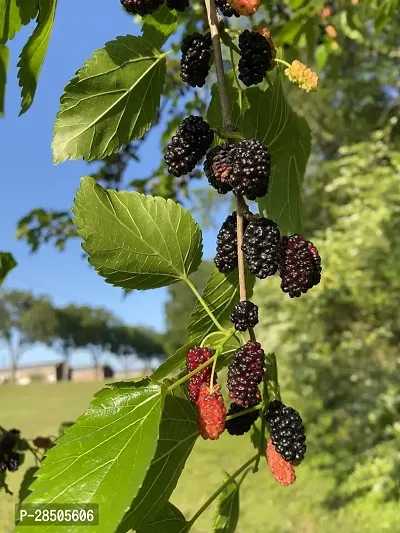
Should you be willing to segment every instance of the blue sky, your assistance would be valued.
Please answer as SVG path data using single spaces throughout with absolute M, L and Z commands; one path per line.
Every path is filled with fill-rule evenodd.
M 79 185 L 80 176 L 93 172 L 94 168 L 81 161 L 67 162 L 54 167 L 51 154 L 52 127 L 59 105 L 59 98 L 67 82 L 91 55 L 94 50 L 103 47 L 106 42 L 126 33 L 138 33 L 140 28 L 120 9 L 118 0 L 91 3 L 80 0 L 69 0 L 65 2 L 59 2 L 54 29 L 47 57 L 43 68 L 35 101 L 31 109 L 23 117 L 18 117 L 20 104 L 20 89 L 18 85 L 16 65 L 20 51 L 33 29 L 33 24 L 22 30 L 10 44 L 11 58 L 7 90 L 5 118 L 0 121 L 1 190 L 0 199 L 0 250 L 12 251 L 19 265 L 9 277 L 6 287 L 33 290 L 36 294 L 48 294 L 57 305 L 63 305 L 69 302 L 106 306 L 127 323 L 148 325 L 162 331 L 164 325 L 163 306 L 168 292 L 164 289 L 136 292 L 124 300 L 120 290 L 107 285 L 91 268 L 81 256 L 80 243 L 77 239 L 68 244 L 66 252 L 59 252 L 50 245 L 43 247 L 35 254 L 31 254 L 26 244 L 14 238 L 17 221 L 32 209 L 40 207 L 64 210 L 72 205 L 75 192 Z M 143 177 L 149 174 L 155 164 L 154 151 L 160 149 L 157 129 L 150 135 L 141 152 L 141 164 L 132 167 L 130 179 Z M 23 359 L 24 364 L 55 358 L 54 353 L 39 347 L 26 353 Z M 215 229 L 205 232 L 205 255 L 211 257 L 214 251 Z M 78 354 L 72 363 L 88 363 L 88 358 L 83 354 Z M 6 352 L 0 348 L 0 367 L 6 364 Z

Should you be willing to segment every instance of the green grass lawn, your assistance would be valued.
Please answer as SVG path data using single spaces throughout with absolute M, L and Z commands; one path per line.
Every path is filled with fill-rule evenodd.
M 282 487 L 273 482 L 263 460 L 259 474 L 249 474 L 242 486 L 241 500 L 242 512 L 237 533 L 338 533 L 382 533 L 391 530 L 384 524 L 387 517 L 385 506 L 378 507 L 366 504 L 350 507 L 345 510 L 334 512 L 326 508 L 322 502 L 333 486 L 333 479 L 325 472 L 321 472 L 306 461 L 297 471 L 299 480 L 291 487 Z M 24 387 L 0 386 L 0 424 L 8 428 L 15 427 L 21 429 L 23 435 L 30 438 L 40 435 L 56 434 L 60 422 L 73 420 L 84 411 L 94 393 L 100 386 L 95 383 L 68 383 L 52 385 L 32 385 Z M 207 442 L 199 440 L 172 499 L 187 517 L 191 516 L 223 480 L 223 471 L 232 472 L 255 452 L 245 436 L 235 438 L 224 435 L 218 442 Z M 12 532 L 15 498 L 0 492 L 0 533 Z M 212 516 L 215 511 L 214 506 L 204 514 L 192 529 L 192 533 L 211 533 Z M 16 494 L 24 471 L 9 476 L 10 487 Z M 29 459 L 23 468 L 34 463 Z

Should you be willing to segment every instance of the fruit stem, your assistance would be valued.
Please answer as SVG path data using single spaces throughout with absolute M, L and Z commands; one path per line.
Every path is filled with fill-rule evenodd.
M 289 63 L 282 59 L 276 58 L 275 57 L 274 62 L 283 64 L 285 66 L 289 68 L 292 66 Z
M 207 341 L 212 337 L 217 335 L 219 336 L 224 335 L 223 332 L 219 331 L 217 332 L 213 332 L 207 335 L 202 341 L 200 345 L 202 348 L 206 345 Z
M 226 417 L 226 420 L 231 420 L 238 417 L 246 415 L 250 413 L 258 410 L 262 410 L 264 405 L 265 404 L 261 403 L 253 407 L 237 413 L 230 415 Z
M 207 304 L 197 290 L 191 281 L 188 277 L 184 277 L 183 279 L 187 284 L 195 295 L 215 325 L 221 332 L 226 332 L 225 328 L 223 328 L 214 315 Z
M 214 0 L 205 0 L 205 3 L 212 41 L 217 77 L 221 107 L 222 117 L 224 129 L 228 131 L 232 129 L 232 123 L 227 91 L 225 80 L 225 76 L 222 55 L 221 47 L 218 24 L 218 16 Z
M 172 391 L 186 381 L 206 367 L 217 359 L 226 343 L 230 340 L 231 337 L 235 335 L 235 331 L 233 328 L 230 330 L 224 330 L 225 334 L 223 338 L 218 344 L 215 349 L 215 354 L 209 359 L 204 363 L 200 365 L 194 370 L 190 373 L 186 374 L 181 378 L 168 387 L 168 392 Z
M 276 357 L 275 353 L 268 353 L 266 357 L 267 371 L 267 385 L 268 393 L 270 401 L 273 401 L 275 399 L 281 401 L 280 387 L 279 385 L 277 364 Z
M 248 468 L 252 463 L 256 461 L 258 454 L 250 459 L 245 463 L 217 489 L 195 514 L 189 522 L 188 520 L 188 524 L 187 533 L 196 521 L 203 513 L 213 502 L 229 485 L 232 481 Z

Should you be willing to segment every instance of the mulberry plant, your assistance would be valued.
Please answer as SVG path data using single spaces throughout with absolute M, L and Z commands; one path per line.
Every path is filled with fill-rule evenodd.
M 210 195 L 215 195 L 212 213 L 220 225 L 216 241 L 215 265 L 201 295 L 193 284 L 191 274 L 197 271 L 203 259 L 203 236 L 182 195 L 173 199 L 139 192 L 105 189 L 93 178 L 83 177 L 73 205 L 74 221 L 91 267 L 108 283 L 126 291 L 157 289 L 184 282 L 194 294 L 195 303 L 181 347 L 145 378 L 108 384 L 96 394 L 88 409 L 47 450 L 24 504 L 100 504 L 98 533 L 170 531 L 171 520 L 179 532 L 187 533 L 205 509 L 218 497 L 223 508 L 228 487 L 241 490 L 236 478 L 271 475 L 284 486 L 294 482 L 296 469 L 305 455 L 305 432 L 298 412 L 283 405 L 277 375 L 277 359 L 258 335 L 265 307 L 257 299 L 257 283 L 281 283 L 282 289 L 291 296 L 301 296 L 321 280 L 321 260 L 315 246 L 302 235 L 301 184 L 310 150 L 311 135 L 304 119 L 294 112 L 284 94 L 291 80 L 302 90 L 315 90 L 317 77 L 297 63 L 286 63 L 278 41 L 275 47 L 268 28 L 253 30 L 249 24 L 257 20 L 258 0 L 205 1 L 205 13 L 189 27 L 178 26 L 183 19 L 176 13 L 194 7 L 185 0 L 121 0 L 125 10 L 144 19 L 141 36 L 126 35 L 109 42 L 89 60 L 66 87 L 54 129 L 53 149 L 55 162 L 80 158 L 91 160 L 115 155 L 123 146 L 143 136 L 158 119 L 161 107 L 170 103 L 164 96 L 177 86 L 172 102 L 180 118 L 163 134 L 163 164 L 159 171 L 171 184 L 201 176 Z M 187 517 L 169 501 L 197 439 L 203 438 L 207 447 L 221 437 L 232 442 L 230 477 L 214 492 L 192 517 Z M 18 467 L 15 446 L 0 453 L 0 480 Z M 255 453 L 242 464 L 235 464 L 238 441 L 251 438 Z M 180 45 L 167 50 L 174 31 Z M 234 19 L 240 31 L 228 28 Z M 200 475 L 194 483 L 207 485 Z M 233 51 L 240 50 L 238 66 Z M 47 439 L 39 438 L 33 442 L 43 444 Z M 217 7 L 226 18 L 222 23 Z M 15 531 L 23 533 L 23 523 Z

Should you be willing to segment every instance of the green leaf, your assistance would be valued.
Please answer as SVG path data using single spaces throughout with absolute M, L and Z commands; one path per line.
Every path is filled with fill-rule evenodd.
M 202 240 L 201 231 L 189 212 L 172 200 L 166 200 L 160 197 L 145 196 L 135 192 L 119 192 L 104 189 L 91 178 L 83 178 L 75 202 L 74 213 L 79 235 L 85 240 L 83 247 L 89 255 L 89 260 L 99 274 L 108 282 L 125 289 L 147 289 L 165 286 L 185 278 L 189 274 L 196 271 L 201 261 L 202 251 Z
M 19 491 L 19 503 L 21 504 L 31 493 L 30 487 L 34 481 L 37 472 L 40 468 L 35 466 L 27 469 L 22 480 Z
M 9 50 L 7 46 L 0 44 L 0 117 L 4 117 L 5 107 L 5 99 L 7 78 L 7 74 L 9 63 Z
M 38 80 L 46 54 L 52 31 L 57 4 L 57 0 L 39 0 L 39 13 L 35 30 L 24 47 L 22 51 L 18 65 L 19 69 L 18 76 L 19 80 L 19 84 L 22 89 L 21 115 L 29 109 L 34 99 L 37 87 Z
M 161 54 L 153 45 L 143 38 L 128 35 L 107 43 L 103 49 L 97 50 L 94 54 L 77 73 L 77 77 L 71 80 L 61 98 L 61 105 L 54 128 L 53 150 L 55 163 L 70 159 L 82 158 L 88 161 L 104 158 L 120 149 L 134 139 L 142 137 L 155 120 L 165 80 L 166 66 L 165 54 Z
M 225 75 L 228 99 L 230 105 L 233 127 L 240 130 L 240 119 L 248 106 L 247 95 L 246 97 L 247 92 L 239 91 L 235 84 L 235 80 L 232 70 Z M 207 114 L 207 121 L 214 130 L 222 127 L 222 118 L 218 84 L 216 83 L 212 86 L 211 93 L 211 99 Z
M 176 30 L 179 21 L 177 12 L 168 8 L 166 4 L 163 4 L 156 12 L 150 15 L 147 15 L 143 18 L 144 22 L 142 29 L 143 38 L 152 43 L 156 47 L 160 49 L 167 40 L 170 35 Z
M 9 40 L 13 39 L 15 35 L 22 27 L 22 26 L 27 24 L 36 16 L 38 9 L 38 0 L 0 0 L 0 43 L 5 43 Z
M 137 529 L 136 533 L 187 533 L 189 530 L 189 525 L 181 511 L 171 503 L 169 501 L 146 526 Z
M 163 405 L 163 391 L 160 385 L 144 380 L 140 383 L 120 383 L 97 393 L 88 410 L 57 442 L 55 446 L 49 450 L 32 487 L 33 492 L 24 503 L 37 505 L 55 503 L 95 503 L 100 505 L 100 523 L 96 528 L 96 533 L 109 533 L 115 531 L 124 514 L 141 487 L 156 450 L 160 422 Z M 43 524 L 30 527 L 16 527 L 16 533 L 28 533 L 59 532 L 61 528 L 56 525 Z M 90 533 L 91 527 L 70 525 L 67 533 Z
M 164 409 L 160 426 L 160 431 L 157 450 L 142 486 L 130 509 L 125 516 L 116 533 L 123 533 L 131 529 L 138 530 L 145 525 L 149 525 L 167 503 L 178 481 L 187 460 L 199 435 L 196 409 L 181 389 L 177 388 L 165 397 Z
M 0 252 L 0 286 L 2 285 L 5 280 L 5 279 L 9 272 L 17 266 L 17 264 L 12 254 L 5 252 Z
M 157 381 L 161 381 L 169 376 L 171 373 L 180 369 L 185 365 L 186 355 L 188 350 L 196 345 L 196 342 L 189 342 L 180 348 L 172 355 L 165 360 L 153 373 L 151 377 Z
M 233 307 L 239 300 L 238 276 L 237 270 L 227 275 L 220 273 L 216 267 L 214 267 L 208 280 L 202 296 L 215 316 L 222 326 L 231 326 L 229 319 L 229 315 Z M 189 321 L 188 332 L 189 340 L 197 343 L 201 341 L 204 337 L 215 329 L 215 325 L 200 303 L 197 301 Z M 251 297 L 254 288 L 255 278 L 246 270 L 246 285 L 248 297 Z
M 239 518 L 239 510 L 240 506 L 239 495 L 240 485 L 234 480 L 232 480 L 221 494 L 218 505 L 218 510 L 214 520 L 212 533 L 235 533 Z
M 271 174 L 269 192 L 265 197 L 259 200 L 260 210 L 267 216 L 273 219 L 284 233 L 302 233 L 303 228 L 301 194 L 304 175 L 311 149 L 311 134 L 310 129 L 305 119 L 298 116 L 291 108 L 284 94 L 279 78 L 273 86 L 264 92 L 257 89 L 252 89 L 247 92 L 249 107 L 243 118 L 242 129 L 246 138 L 257 138 L 267 146 L 271 154 Z

